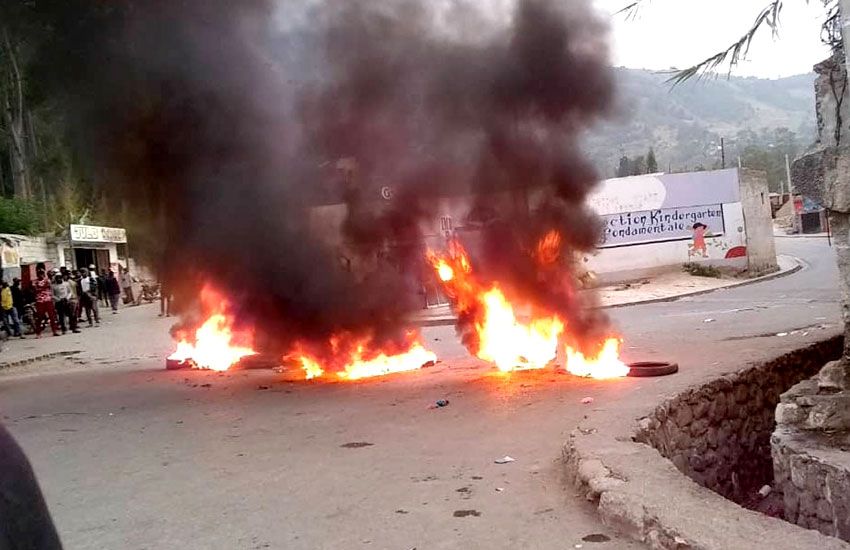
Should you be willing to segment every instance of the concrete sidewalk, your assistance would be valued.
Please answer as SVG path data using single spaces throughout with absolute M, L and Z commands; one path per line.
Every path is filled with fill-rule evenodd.
M 130 362 L 149 357 L 163 357 L 169 354 L 173 344 L 167 333 L 177 318 L 158 318 L 158 304 L 146 304 L 139 306 L 123 307 L 118 315 L 113 315 L 105 308 L 101 309 L 102 317 L 101 324 L 90 328 L 86 322 L 80 325 L 81 332 L 76 334 L 69 332 L 65 335 L 54 337 L 47 330 L 39 340 L 30 334 L 23 340 L 11 339 L 0 346 L 0 369 L 58 357 L 66 357 L 71 361 L 84 361 L 88 364 Z
M 727 277 L 717 278 L 694 276 L 680 270 L 665 273 L 633 282 L 606 286 L 582 292 L 589 293 L 596 292 L 601 308 L 610 308 L 674 300 L 683 297 L 697 295 L 722 289 L 737 287 L 764 281 L 791 274 L 799 270 L 803 265 L 799 259 L 786 255 L 779 255 L 777 259 L 779 266 L 779 271 L 758 278 L 744 279 Z M 413 323 L 422 326 L 454 325 L 456 318 L 449 305 L 415 312 L 410 318 Z

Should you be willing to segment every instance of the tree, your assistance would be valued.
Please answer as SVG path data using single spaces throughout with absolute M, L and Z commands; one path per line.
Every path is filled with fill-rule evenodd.
M 646 157 L 646 173 L 650 173 L 650 174 L 658 172 L 658 166 L 654 151 L 654 150 L 651 146 Z
M 647 172 L 647 166 L 645 158 L 643 155 L 630 159 L 629 166 L 629 175 L 632 176 L 646 174 Z
M 624 155 L 620 159 L 618 168 L 616 173 L 617 177 L 625 177 L 629 175 L 630 165 L 630 161 L 629 157 Z
M 27 144 L 26 139 L 27 127 L 25 123 L 28 115 L 25 105 L 25 97 L 23 80 L 16 47 L 4 26 L 0 38 L 0 108 L 3 112 L 2 122 L 9 148 L 10 169 L 13 192 L 16 197 L 26 199 L 31 197 Z
M 37 233 L 39 223 L 38 217 L 32 201 L 17 199 L 8 199 L 0 198 L 0 233 L 8 233 L 30 235 Z

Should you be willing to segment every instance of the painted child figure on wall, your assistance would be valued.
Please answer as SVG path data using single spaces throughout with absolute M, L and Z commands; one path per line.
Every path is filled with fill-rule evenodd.
M 691 249 L 691 255 L 695 255 L 699 252 L 701 253 L 702 257 L 707 258 L 708 256 L 705 237 L 708 227 L 700 222 L 698 222 L 693 225 L 693 243 Z

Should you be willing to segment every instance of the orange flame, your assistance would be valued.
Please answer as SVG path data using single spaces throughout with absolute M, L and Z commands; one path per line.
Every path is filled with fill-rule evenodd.
M 459 317 L 472 319 L 473 338 L 467 339 L 467 344 L 476 356 L 495 365 L 503 372 L 518 370 L 543 368 L 556 359 L 560 342 L 568 337 L 567 324 L 559 315 L 520 301 L 524 311 L 531 310 L 530 319 L 519 319 L 515 306 L 498 283 L 483 285 L 476 279 L 467 252 L 458 240 L 451 240 L 447 256 L 430 251 L 426 252 L 426 258 L 434 268 L 443 288 Z M 603 343 L 598 357 L 587 358 L 567 346 L 568 369 L 578 375 L 605 378 L 628 375 L 628 368 L 618 360 L 618 339 L 611 339 Z M 538 244 L 535 255 L 542 268 L 552 267 L 560 259 L 561 235 L 554 230 L 547 233 Z
M 537 248 L 537 256 L 539 263 L 543 266 L 551 266 L 557 264 L 560 258 L 561 242 L 561 235 L 556 231 L 551 229 L 539 242 Z
M 209 287 L 203 287 L 200 298 L 202 309 L 208 317 L 204 323 L 190 335 L 190 331 L 178 331 L 179 339 L 176 350 L 168 359 L 190 363 L 194 368 L 225 371 L 244 357 L 257 354 L 252 348 L 253 332 L 249 330 L 234 330 L 232 318 L 227 315 L 227 303 L 221 295 Z
M 517 320 L 513 306 L 509 303 L 500 289 L 495 286 L 479 297 L 485 308 L 483 319 L 476 321 L 475 326 L 479 341 L 478 357 L 495 364 L 503 372 L 515 370 L 543 368 L 557 356 L 558 340 L 564 329 L 563 323 L 556 317 L 533 319 L 525 324 Z
M 430 362 L 436 362 L 437 355 L 425 349 L 415 334 L 409 333 L 406 350 L 396 354 L 391 350 L 376 349 L 371 337 L 357 339 L 347 334 L 332 337 L 329 342 L 329 349 L 323 350 L 328 358 L 324 361 L 301 345 L 297 351 L 287 356 L 300 362 L 308 380 L 322 376 L 328 369 L 334 370 L 339 378 L 353 380 L 415 370 Z
M 619 359 L 619 346 L 621 342 L 618 338 L 608 338 L 604 343 L 598 355 L 594 358 L 587 358 L 581 353 L 567 346 L 566 351 L 567 360 L 566 367 L 569 372 L 577 376 L 599 379 L 605 379 L 623 377 L 629 374 L 630 368 Z

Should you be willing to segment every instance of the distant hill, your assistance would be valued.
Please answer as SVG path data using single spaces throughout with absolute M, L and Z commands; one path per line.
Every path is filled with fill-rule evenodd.
M 815 139 L 816 127 L 814 104 L 814 73 L 773 80 L 735 77 L 693 81 L 673 87 L 665 81 L 669 76 L 646 70 L 617 68 L 618 112 L 611 120 L 594 128 L 587 137 L 585 148 L 605 177 L 613 177 L 620 157 L 644 155 L 651 145 L 654 149 L 660 171 L 682 171 L 699 167 L 710 168 L 720 164 L 719 144 L 721 137 L 725 138 L 727 166 L 733 165 L 748 146 L 767 148 L 778 146 L 774 141 L 784 141 L 784 146 L 796 151 L 804 149 Z

